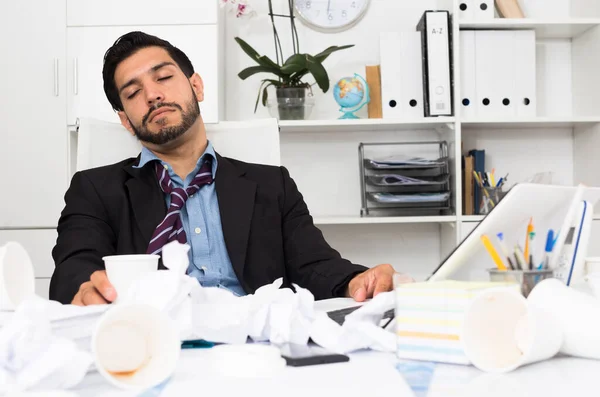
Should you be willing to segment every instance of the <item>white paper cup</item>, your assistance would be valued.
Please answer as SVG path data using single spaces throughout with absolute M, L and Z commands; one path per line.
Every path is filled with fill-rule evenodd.
M 567 286 L 558 279 L 549 279 L 541 282 L 534 288 L 529 297 L 529 301 L 551 312 L 564 333 L 564 340 L 560 352 L 568 355 L 586 358 L 600 359 L 600 299 Z
M 153 255 L 139 254 L 141 255 L 116 255 L 103 257 L 108 280 L 113 286 L 117 293 L 117 299 L 112 303 L 117 303 L 122 302 L 133 282 L 149 273 L 158 271 L 158 261 L 161 256 Z
M 96 367 L 102 376 L 115 386 L 129 390 L 143 390 L 158 385 L 171 376 L 176 369 L 181 349 L 181 344 L 177 328 L 173 321 L 164 313 L 150 305 L 140 304 L 125 304 L 115 306 L 106 312 L 98 322 L 92 336 L 92 352 Z
M 600 257 L 589 257 L 585 259 L 585 274 L 587 274 L 600 273 Z
M 503 373 L 511 371 L 523 365 L 551 358 L 558 353 L 563 341 L 562 331 L 551 314 L 527 301 L 523 296 L 513 291 L 497 289 L 483 292 L 474 299 L 466 310 L 461 337 L 461 341 L 466 355 L 473 365 L 486 372 Z
M 33 266 L 30 258 L 25 249 L 19 243 L 13 242 L 9 242 L 0 248 L 0 311 L 13 311 L 21 302 L 35 294 L 35 279 Z

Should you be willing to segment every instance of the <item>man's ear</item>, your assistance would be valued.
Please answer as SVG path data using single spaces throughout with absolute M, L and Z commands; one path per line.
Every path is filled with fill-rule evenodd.
M 199 74 L 198 73 L 194 73 L 190 78 L 189 80 L 192 87 L 194 91 L 196 98 L 198 102 L 202 102 L 204 99 L 204 86 L 203 81 Z
M 127 116 L 124 111 L 118 111 L 118 115 L 120 119 L 121 123 L 131 134 L 131 135 L 135 136 L 135 133 Z

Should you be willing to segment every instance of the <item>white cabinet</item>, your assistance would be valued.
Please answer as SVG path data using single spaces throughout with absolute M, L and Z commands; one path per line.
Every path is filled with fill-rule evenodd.
M 45 1 L 35 0 L 3 2 L 2 12 L 4 17 L 0 27 L 0 51 L 2 55 L 0 87 L 0 113 L 2 121 L 0 152 L 0 163 L 3 173 L 0 201 L 0 227 L 31 227 L 56 225 L 63 203 L 62 199 L 67 186 L 67 156 L 65 70 L 66 1 L 62 0 Z
M 90 27 L 68 27 L 67 32 L 68 64 L 67 68 L 68 82 L 68 122 L 73 125 L 78 117 L 91 117 L 107 121 L 118 122 L 118 117 L 112 109 L 104 93 L 102 71 L 104 54 L 120 36 L 131 31 L 140 31 L 157 36 L 168 41 L 183 51 L 190 59 L 197 73 L 204 78 L 205 100 L 200 105 L 204 123 L 217 123 L 219 118 L 218 105 L 219 99 L 218 58 L 218 33 L 217 26 L 213 24 L 206 25 L 162 26 L 112 26 Z
M 67 0 L 67 26 L 115 26 L 148 25 L 173 25 L 196 24 L 217 24 L 218 6 L 217 0 L 169 0 L 168 2 L 163 0 L 128 1 L 118 0 Z

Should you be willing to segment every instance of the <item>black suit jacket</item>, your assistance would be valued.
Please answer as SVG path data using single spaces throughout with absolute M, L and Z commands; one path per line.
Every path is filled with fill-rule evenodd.
M 258 288 L 283 276 L 285 286 L 295 283 L 311 291 L 316 299 L 343 296 L 349 280 L 367 268 L 348 262 L 327 244 L 320 230 L 315 227 L 304 200 L 286 168 L 246 163 L 217 155 L 218 165 L 215 181 L 225 243 L 235 273 L 246 293 L 252 293 Z M 65 196 L 65 207 L 59 220 L 57 243 L 52 252 L 56 266 L 50 285 L 50 299 L 70 304 L 82 283 L 89 281 L 92 272 L 104 269 L 102 257 L 108 255 L 145 253 L 153 231 L 166 215 L 166 204 L 153 167 L 133 168 L 140 157 L 129 159 L 113 165 L 88 170 L 76 173 Z

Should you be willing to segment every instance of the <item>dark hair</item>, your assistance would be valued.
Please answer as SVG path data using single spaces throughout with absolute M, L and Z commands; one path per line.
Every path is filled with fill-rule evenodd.
M 103 76 L 104 84 L 104 90 L 108 100 L 115 111 L 122 111 L 123 107 L 114 78 L 116 69 L 120 63 L 143 48 L 152 47 L 159 47 L 165 49 L 186 76 L 190 78 L 194 73 L 193 65 L 185 53 L 165 40 L 159 38 L 139 31 L 135 31 L 123 35 L 116 40 L 112 47 L 108 49 L 104 56 Z

